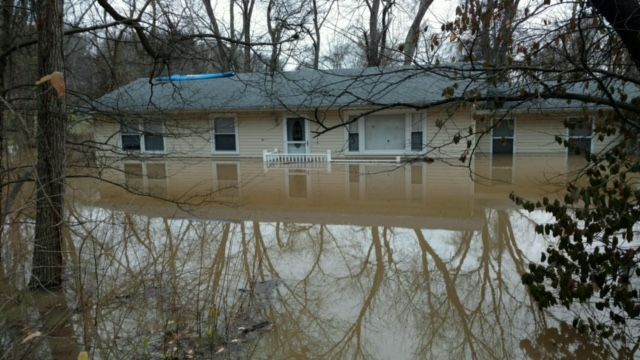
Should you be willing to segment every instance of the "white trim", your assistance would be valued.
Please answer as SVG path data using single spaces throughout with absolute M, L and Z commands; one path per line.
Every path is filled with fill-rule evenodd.
M 118 145 L 120 150 L 127 153 L 152 154 L 167 154 L 166 135 L 166 130 L 165 119 L 152 117 L 153 118 L 139 118 L 135 120 L 135 127 L 132 121 L 123 120 L 119 122 L 120 128 L 119 127 Z M 159 121 L 162 128 L 162 132 L 163 150 L 147 150 L 145 140 L 145 120 L 155 120 Z M 126 150 L 123 148 L 122 137 L 124 135 L 135 135 L 139 136 L 140 150 Z M 122 130 L 123 124 L 127 124 L 126 126 L 132 129 L 137 129 L 137 132 L 127 133 L 123 133 Z
M 283 153 L 289 154 L 288 147 L 289 143 L 288 138 L 287 128 L 288 118 L 300 118 L 304 119 L 305 123 L 305 132 L 304 130 L 305 140 L 301 141 L 291 142 L 292 143 L 304 143 L 305 149 L 304 154 L 308 154 L 310 151 L 310 144 L 309 140 L 310 136 L 310 121 L 306 116 L 297 114 L 284 114 L 283 121 L 282 129 L 283 137 Z
M 211 153 L 215 155 L 237 155 L 240 153 L 239 132 L 239 125 L 236 113 L 213 113 L 209 115 L 210 139 Z M 215 150 L 215 122 L 216 118 L 232 118 L 234 122 L 235 142 L 235 151 L 221 150 Z

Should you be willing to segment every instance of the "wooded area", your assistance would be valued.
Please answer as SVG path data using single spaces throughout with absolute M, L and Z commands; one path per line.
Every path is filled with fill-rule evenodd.
M 483 105 L 495 110 L 533 99 L 552 99 L 604 106 L 611 110 L 597 112 L 595 131 L 599 135 L 621 134 L 625 141 L 605 154 L 585 154 L 589 162 L 582 178 L 569 183 L 567 197 L 562 201 L 512 198 L 527 210 L 543 209 L 555 215 L 556 224 L 537 227 L 538 233 L 555 235 L 561 240 L 525 271 L 524 281 L 540 307 L 592 302 L 610 318 L 604 326 L 576 318 L 574 326 L 608 336 L 616 334 L 614 327 L 640 316 L 640 297 L 636 280 L 640 274 L 636 224 L 640 221 L 640 193 L 633 179 L 640 171 L 637 158 L 640 123 L 640 95 L 628 90 L 640 87 L 640 3 L 636 0 L 579 0 L 572 2 L 557 0 L 460 0 L 450 19 L 429 19 L 429 10 L 442 0 L 355 0 L 344 4 L 335 0 L 232 0 L 223 4 L 205 0 L 166 1 L 162 0 L 129 1 L 116 4 L 106 0 L 88 1 L 0 0 L 0 195 L 3 201 L 0 216 L 4 224 L 10 221 L 12 196 L 27 182 L 36 186 L 34 242 L 30 287 L 34 289 L 58 289 L 63 281 L 66 221 L 64 196 L 66 174 L 73 162 L 70 147 L 92 148 L 91 140 L 75 136 L 72 129 L 88 125 L 78 109 L 90 107 L 92 100 L 135 79 L 185 73 L 234 72 L 276 72 L 306 68 L 318 69 L 387 66 L 411 66 L 448 76 L 453 88 L 443 93 L 445 101 Z M 476 92 L 472 85 L 461 95 L 454 95 L 454 81 L 465 78 L 476 84 L 495 84 L 496 92 Z M 472 157 L 465 153 L 461 162 L 470 162 Z M 497 90 L 505 83 L 512 91 Z M 460 71 L 460 65 L 472 71 Z

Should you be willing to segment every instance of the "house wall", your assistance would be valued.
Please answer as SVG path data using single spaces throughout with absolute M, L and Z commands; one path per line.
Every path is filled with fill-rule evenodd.
M 284 112 L 275 111 L 271 112 L 243 112 L 234 114 L 237 120 L 239 153 L 233 154 L 216 154 L 212 153 L 210 119 L 211 113 L 187 113 L 162 116 L 165 120 L 165 155 L 179 157 L 215 157 L 226 158 L 247 157 L 258 158 L 262 156 L 262 151 L 278 149 L 282 153 L 285 149 Z M 466 152 L 468 140 L 472 142 L 472 147 L 479 153 L 491 153 L 491 133 L 480 134 L 490 126 L 491 120 L 487 117 L 473 116 L 471 107 L 452 107 L 426 111 L 426 155 L 436 158 L 458 158 Z M 555 142 L 554 137 L 558 135 L 564 137 L 568 134 L 562 122 L 568 115 L 564 113 L 548 114 L 517 114 L 513 116 L 516 120 L 515 125 L 515 153 L 564 153 L 567 149 Z M 326 127 L 334 127 L 343 123 L 347 114 L 336 111 L 329 111 L 318 116 L 322 124 L 309 121 L 309 152 L 320 153 L 330 150 L 335 158 L 347 157 L 356 158 L 371 156 L 364 153 L 356 154 L 347 152 L 347 136 L 344 127 L 339 126 L 321 135 L 315 136 Z M 102 155 L 118 155 L 120 147 L 119 124 L 122 120 L 97 117 L 95 123 L 95 139 L 100 145 Z M 593 143 L 593 151 L 599 151 L 615 140 L 614 136 L 599 142 L 594 136 Z M 454 143 L 456 136 L 460 141 Z
M 508 116 L 515 119 L 515 127 L 514 132 L 515 140 L 514 153 L 549 154 L 566 153 L 566 149 L 562 144 L 558 144 L 555 140 L 556 135 L 566 140 L 568 133 L 564 123 L 566 119 L 573 116 L 583 116 L 583 114 L 573 113 L 535 113 L 527 114 L 521 113 Z M 477 131 L 475 137 L 477 145 L 476 151 L 479 153 L 491 153 L 491 134 L 490 127 L 492 123 L 491 117 L 483 116 L 476 116 L 475 124 Z M 617 141 L 616 136 L 606 137 L 601 141 L 595 135 L 592 139 L 592 151 L 598 152 L 609 146 Z

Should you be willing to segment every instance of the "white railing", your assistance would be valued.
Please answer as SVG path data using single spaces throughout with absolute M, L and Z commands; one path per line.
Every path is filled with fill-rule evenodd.
M 267 165 L 301 164 L 314 164 L 312 165 L 329 164 L 332 160 L 331 155 L 331 151 L 327 149 L 326 153 L 310 153 L 290 154 L 275 152 L 270 152 L 266 150 L 263 150 L 263 162 Z

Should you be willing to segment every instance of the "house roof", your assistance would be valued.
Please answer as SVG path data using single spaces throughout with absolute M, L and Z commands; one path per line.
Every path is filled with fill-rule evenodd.
M 271 74 L 261 73 L 242 73 L 227 77 L 185 81 L 159 81 L 155 79 L 142 78 L 103 96 L 93 103 L 93 111 L 143 113 L 149 112 L 266 110 L 285 109 L 293 111 L 308 109 L 331 109 L 349 107 L 383 106 L 423 106 L 436 104 L 444 100 L 443 93 L 446 89 L 454 90 L 451 95 L 459 96 L 469 91 L 486 93 L 486 82 L 473 80 L 474 76 L 480 75 L 481 71 L 448 67 L 444 72 L 441 67 L 427 68 L 405 67 L 372 68 L 329 70 L 301 70 Z M 522 103 L 509 104 L 503 108 L 512 108 L 521 111 L 562 110 L 576 110 L 585 108 L 585 104 L 577 101 L 569 102 L 562 100 L 532 100 Z M 509 92 L 514 90 L 506 88 L 499 91 Z

